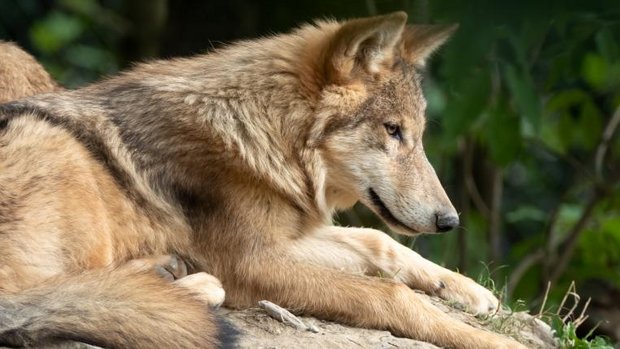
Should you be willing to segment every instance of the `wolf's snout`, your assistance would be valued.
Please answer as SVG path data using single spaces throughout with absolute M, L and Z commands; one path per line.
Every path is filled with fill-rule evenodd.
M 459 217 L 454 213 L 437 213 L 436 216 L 436 226 L 438 232 L 446 232 L 451 230 L 455 228 L 459 225 Z

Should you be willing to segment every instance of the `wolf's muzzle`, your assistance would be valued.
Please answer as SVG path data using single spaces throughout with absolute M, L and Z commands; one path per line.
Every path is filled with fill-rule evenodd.
M 451 212 L 447 214 L 436 214 L 436 226 L 438 232 L 446 232 L 451 230 L 455 228 L 459 225 L 459 217 Z

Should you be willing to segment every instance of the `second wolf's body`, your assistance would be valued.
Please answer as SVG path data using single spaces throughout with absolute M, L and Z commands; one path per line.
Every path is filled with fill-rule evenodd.
M 30 55 L 13 43 L 0 40 L 0 103 L 2 103 L 44 92 L 60 91 L 61 89 L 53 80 L 44 68 Z
M 0 106 L 0 308 L 24 320 L 7 326 L 0 321 L 0 344 L 24 345 L 51 338 L 81 339 L 108 347 L 148 347 L 161 340 L 160 346 L 198 347 L 215 345 L 215 328 L 206 308 L 197 305 L 196 288 L 175 287 L 137 268 L 132 261 L 173 254 L 187 262 L 190 272 L 208 272 L 220 279 L 226 291 L 226 304 L 233 307 L 254 306 L 258 300 L 267 299 L 299 312 L 355 325 L 392 330 L 396 334 L 452 347 L 473 348 L 518 347 L 518 343 L 455 321 L 418 297 L 411 287 L 466 304 L 475 313 L 489 312 L 498 305 L 494 295 L 468 278 L 436 266 L 377 230 L 332 226 L 331 215 L 361 200 L 397 231 L 408 233 L 451 229 L 459 220 L 423 153 L 424 103 L 416 67 L 450 34 L 448 28 L 405 28 L 405 15 L 399 14 L 340 23 L 325 22 L 268 39 L 243 42 L 207 55 L 143 64 L 126 73 L 82 89 L 38 96 Z M 394 280 L 375 277 L 379 272 L 396 276 Z M 93 298 L 110 307 L 96 308 Z M 111 325 L 111 319 L 127 319 Z

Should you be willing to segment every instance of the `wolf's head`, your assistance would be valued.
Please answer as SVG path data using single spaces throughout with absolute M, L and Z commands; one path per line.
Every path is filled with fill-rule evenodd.
M 381 217 L 395 231 L 404 234 L 448 231 L 459 224 L 457 212 L 449 200 L 424 152 L 423 140 L 426 101 L 422 93 L 420 71 L 429 55 L 451 35 L 457 26 L 406 25 L 406 13 L 398 12 L 383 16 L 352 20 L 330 28 L 327 41 L 321 53 L 324 81 L 317 109 L 317 117 L 309 142 L 321 149 L 327 169 L 326 180 L 326 200 L 332 206 L 343 208 L 360 201 Z

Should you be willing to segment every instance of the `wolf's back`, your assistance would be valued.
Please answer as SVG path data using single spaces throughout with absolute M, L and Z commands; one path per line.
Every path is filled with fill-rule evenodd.
M 36 94 L 60 90 L 60 88 L 43 67 L 31 56 L 16 45 L 12 43 L 0 40 L 0 103 L 17 99 Z

